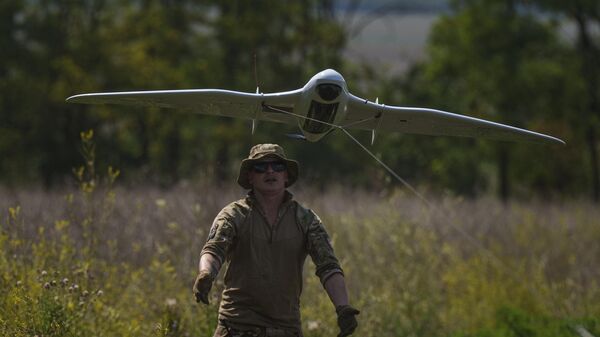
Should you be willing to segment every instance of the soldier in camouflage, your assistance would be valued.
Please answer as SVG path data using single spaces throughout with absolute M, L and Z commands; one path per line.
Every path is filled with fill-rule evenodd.
M 253 147 L 248 158 L 242 161 L 237 182 L 244 188 L 251 190 L 245 198 L 234 202 L 225 207 L 215 218 L 206 243 L 200 253 L 199 272 L 192 290 L 198 302 L 208 303 L 208 294 L 222 265 L 227 262 L 217 327 L 213 337 L 302 337 L 300 313 L 300 296 L 302 289 L 302 272 L 305 259 L 309 254 L 316 266 L 316 273 L 336 309 L 340 331 L 338 337 L 350 336 L 357 326 L 356 316 L 360 312 L 349 305 L 343 272 L 335 255 L 325 228 L 317 215 L 311 210 L 300 205 L 286 189 L 296 181 L 298 176 L 298 162 L 286 158 L 284 150 L 277 144 L 260 144 Z

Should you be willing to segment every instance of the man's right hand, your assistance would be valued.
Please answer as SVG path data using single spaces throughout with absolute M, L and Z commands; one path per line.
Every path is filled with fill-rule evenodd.
M 193 286 L 193 292 L 195 296 L 197 304 L 201 301 L 206 304 L 209 305 L 208 295 L 211 288 L 214 280 L 214 276 L 208 271 L 201 271 L 196 278 L 195 282 Z

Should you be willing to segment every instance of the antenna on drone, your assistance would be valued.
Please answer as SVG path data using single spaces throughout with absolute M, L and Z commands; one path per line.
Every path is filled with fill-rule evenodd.
M 258 82 L 257 67 L 257 55 L 255 50 L 253 55 L 254 69 L 254 73 L 256 88 L 256 95 L 261 94 L 260 91 Z M 255 114 L 255 116 L 252 120 L 252 124 L 251 131 L 252 135 L 254 135 L 256 128 L 258 113 L 258 109 Z

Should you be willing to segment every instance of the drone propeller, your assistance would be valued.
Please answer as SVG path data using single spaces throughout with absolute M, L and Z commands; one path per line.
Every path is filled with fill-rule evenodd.
M 259 111 L 257 110 L 253 119 L 252 118 L 251 134 L 254 135 L 255 133 L 257 123 L 258 115 Z M 256 94 L 260 94 L 260 91 L 258 86 L 257 84 L 256 90 Z

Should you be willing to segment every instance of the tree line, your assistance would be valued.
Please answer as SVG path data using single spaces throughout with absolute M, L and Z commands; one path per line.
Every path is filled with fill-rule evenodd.
M 356 95 L 394 105 L 418 105 L 475 116 L 555 135 L 567 141 L 567 147 L 504 143 L 483 140 L 380 133 L 371 149 L 408 181 L 428 189 L 473 196 L 493 191 L 505 200 L 512 196 L 588 196 L 597 201 L 600 197 L 600 183 L 598 179 L 599 51 L 600 3 L 592 0 L 563 1 L 553 0 L 474 0 L 450 1 L 450 10 L 440 15 L 428 38 L 426 57 L 401 75 L 390 74 L 376 65 L 346 60 L 343 52 L 353 28 L 341 23 L 345 4 L 330 0 L 274 1 L 104 0 L 64 1 L 1 1 L 0 5 L 0 173 L 1 184 L 12 186 L 41 183 L 48 187 L 63 184 L 74 167 L 82 165 L 78 139 L 82 130 L 94 129 L 97 155 L 103 163 L 121 168 L 124 182 L 135 184 L 150 181 L 167 186 L 186 180 L 203 179 L 232 180 L 240 160 L 252 145 L 259 142 L 280 142 L 292 156 L 301 160 L 304 182 L 325 186 L 332 183 L 354 185 L 377 189 L 395 187 L 396 183 L 345 136 L 335 133 L 316 144 L 291 140 L 284 134 L 298 131 L 293 127 L 260 123 L 252 136 L 249 122 L 159 109 L 68 105 L 63 100 L 76 93 L 103 91 L 200 88 L 221 88 L 252 92 L 259 86 L 262 93 L 298 89 L 317 71 L 331 67 L 341 72 Z M 370 134 L 357 132 L 358 138 L 368 144 Z M 358 8 L 357 1 L 350 1 L 349 8 Z

